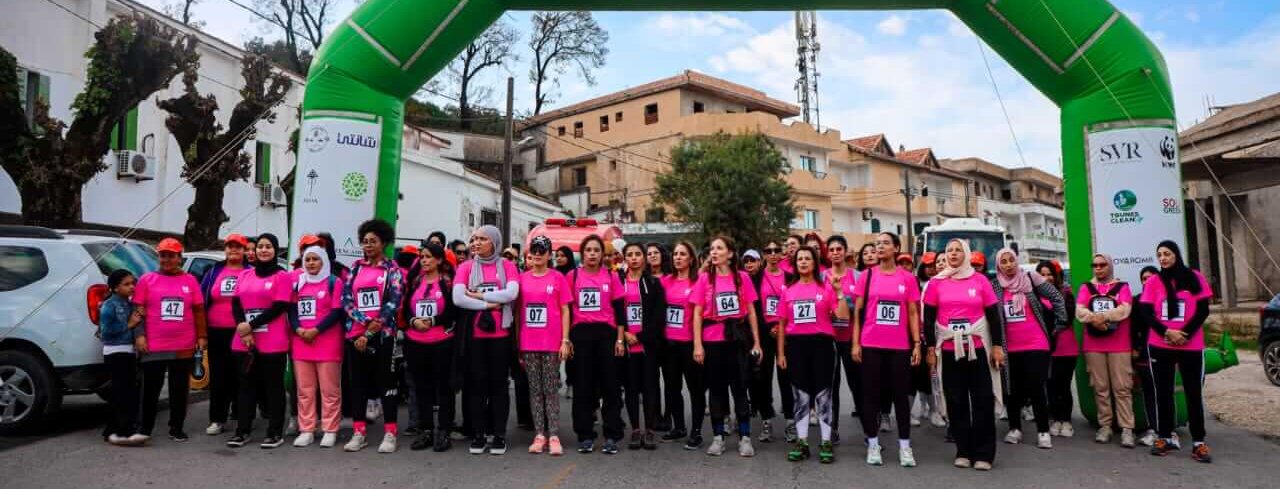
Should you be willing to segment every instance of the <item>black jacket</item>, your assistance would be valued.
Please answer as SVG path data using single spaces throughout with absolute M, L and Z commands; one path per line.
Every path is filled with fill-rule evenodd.
M 642 276 L 639 282 L 641 299 L 643 328 L 638 338 L 647 351 L 654 351 L 664 346 L 666 342 L 664 332 L 667 302 L 665 296 L 665 291 L 659 279 L 646 272 Z M 615 314 L 621 327 L 626 327 L 626 308 L 625 303 L 620 307 L 615 307 Z M 623 270 L 619 275 L 620 280 L 625 284 L 627 280 L 627 273 Z

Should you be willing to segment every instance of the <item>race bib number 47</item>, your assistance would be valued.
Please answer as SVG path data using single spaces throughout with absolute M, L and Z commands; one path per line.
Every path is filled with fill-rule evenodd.
M 161 307 L 160 316 L 162 321 L 183 321 L 185 312 L 185 303 L 181 298 L 173 297 L 161 298 L 160 307 Z

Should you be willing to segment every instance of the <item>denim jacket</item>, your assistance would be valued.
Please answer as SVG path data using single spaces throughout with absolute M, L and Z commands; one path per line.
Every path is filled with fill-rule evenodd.
M 134 331 L 127 325 L 134 306 L 126 299 L 113 293 L 109 298 L 100 305 L 100 328 L 99 333 L 103 346 L 110 346 L 131 345 L 134 341 Z

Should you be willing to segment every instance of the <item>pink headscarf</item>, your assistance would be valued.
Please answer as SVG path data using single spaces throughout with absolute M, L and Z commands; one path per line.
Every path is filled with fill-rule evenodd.
M 1011 305 L 1014 311 L 1022 311 L 1026 305 L 1026 294 L 1031 293 L 1034 288 L 1044 283 L 1044 279 L 1038 274 L 1022 272 L 1021 268 L 1015 268 L 1013 275 L 1006 275 L 999 267 L 1000 260 L 1006 254 L 1011 254 L 1016 262 L 1017 254 L 1010 248 L 1003 248 L 996 253 L 996 260 L 997 278 L 1002 288 L 1012 294 Z
M 952 278 L 959 280 L 964 280 L 976 273 L 969 259 L 971 253 L 969 245 L 965 240 L 959 239 L 952 239 L 947 244 L 948 248 L 951 242 L 957 242 L 961 245 L 963 252 L 963 259 L 961 264 L 957 267 L 951 267 L 947 262 L 945 250 L 938 261 L 939 265 L 939 273 L 933 278 L 937 280 Z

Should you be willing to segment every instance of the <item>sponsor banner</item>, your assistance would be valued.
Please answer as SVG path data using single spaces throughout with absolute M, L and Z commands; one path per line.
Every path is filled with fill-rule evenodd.
M 1181 176 L 1178 161 L 1176 131 L 1168 127 L 1133 127 L 1090 132 L 1087 137 L 1090 191 L 1095 251 L 1110 254 L 1113 258 L 1117 277 L 1140 289 L 1139 272 L 1144 266 L 1156 266 L 1155 249 L 1160 240 L 1174 240 L 1186 254 L 1185 224 L 1182 209 Z
M 362 257 L 360 239 L 356 234 L 359 224 L 375 215 L 376 190 L 381 127 L 379 123 L 341 118 L 318 117 L 305 119 L 300 132 L 299 156 L 292 206 L 293 217 L 291 243 L 297 243 L 301 235 L 327 231 L 334 236 L 338 260 L 348 265 Z M 292 249 L 291 256 L 296 256 L 301 250 Z

